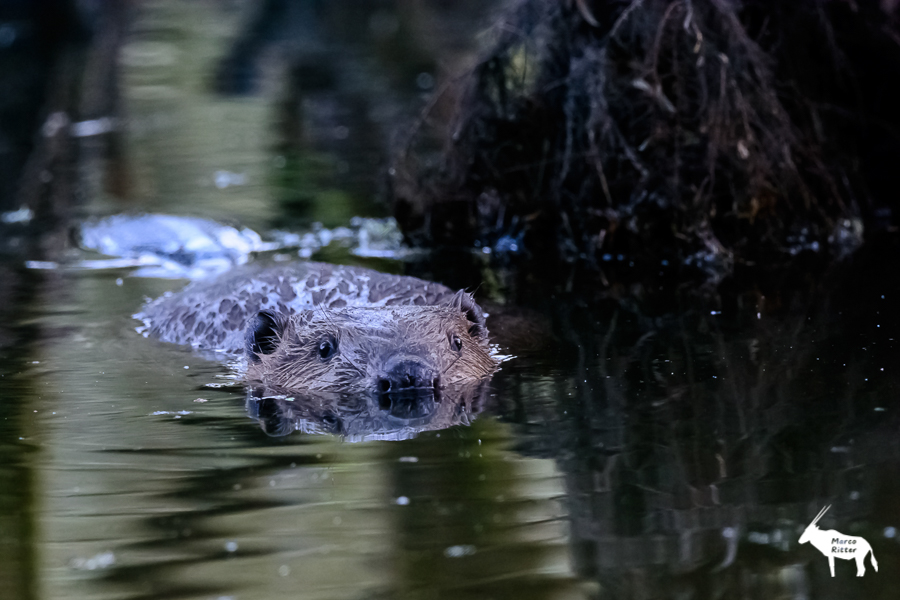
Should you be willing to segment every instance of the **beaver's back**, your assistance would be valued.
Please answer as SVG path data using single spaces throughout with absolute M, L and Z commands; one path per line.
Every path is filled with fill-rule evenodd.
M 448 301 L 454 294 L 448 287 L 411 277 L 385 274 L 365 268 L 309 262 L 281 265 L 240 267 L 216 278 L 192 283 L 180 292 L 165 295 L 147 304 L 135 317 L 145 323 L 144 333 L 168 342 L 191 345 L 198 348 L 231 352 L 241 352 L 244 344 L 244 332 L 249 319 L 263 309 L 287 315 L 316 306 L 332 309 L 351 306 L 433 305 Z

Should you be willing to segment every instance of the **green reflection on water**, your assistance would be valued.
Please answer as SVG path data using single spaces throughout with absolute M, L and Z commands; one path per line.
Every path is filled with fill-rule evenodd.
M 22 368 L 21 382 L 35 382 L 35 392 L 11 387 L 21 404 L 15 425 L 4 430 L 4 440 L 19 432 L 28 445 L 3 444 L 3 514 L 15 516 L 13 536 L 4 538 L 10 566 L 18 578 L 3 578 L 8 598 L 212 597 L 247 594 L 255 598 L 293 598 L 302 590 L 303 598 L 366 597 L 479 597 L 504 590 L 528 598 L 558 597 L 571 587 L 561 506 L 562 486 L 551 459 L 524 459 L 507 450 L 512 432 L 486 417 L 469 428 L 456 428 L 400 443 L 347 444 L 328 436 L 268 438 L 244 412 L 242 396 L 200 388 L 224 372 L 223 367 L 201 360 L 188 350 L 143 339 L 134 332 L 130 313 L 141 297 L 157 295 L 172 282 L 116 277 L 115 273 L 80 272 L 53 280 L 51 288 L 67 290 L 37 312 L 40 336 Z M 396 502 L 401 495 L 411 500 L 406 506 Z M 28 510 L 37 510 L 33 521 L 26 519 Z M 455 556 L 453 548 L 473 548 Z M 42 595 L 28 595 L 38 585 Z
M 191 2 L 154 2 L 138 11 L 130 34 L 121 51 L 121 91 L 127 121 L 124 150 L 132 177 L 129 204 L 148 212 L 203 214 L 212 218 L 235 219 L 248 226 L 259 227 L 271 219 L 274 212 L 264 184 L 269 168 L 269 129 L 271 97 L 264 96 L 229 98 L 214 94 L 210 77 L 242 21 L 244 9 Z M 235 174 L 243 184 L 217 188 L 216 173 Z
M 393 591 L 398 597 L 421 598 L 511 597 L 522 598 L 560 597 L 576 592 L 568 559 L 561 479 L 552 460 L 524 459 L 507 450 L 512 432 L 492 419 L 480 419 L 469 427 L 429 433 L 407 444 L 386 447 L 396 462 L 392 481 L 395 496 L 404 500 L 396 511 L 395 525 L 398 536 L 395 547 L 398 589 Z
M 34 509 L 37 504 L 35 496 L 33 479 L 36 460 L 36 448 L 28 440 L 34 433 L 25 408 L 30 395 L 27 384 L 14 375 L 16 369 L 4 369 L 3 377 L 0 381 L 0 398 L 23 400 L 19 402 L 0 401 L 0 597 L 27 600 L 37 597 L 35 557 L 35 522 Z
M 148 298 L 178 287 L 180 282 L 134 279 L 124 272 L 52 273 L 35 296 L 35 336 L 15 385 L 6 380 L 1 388 L 17 401 L 1 404 L 0 446 L 0 597 L 12 600 L 36 598 L 215 598 L 221 596 L 264 598 L 456 597 L 498 592 L 500 584 L 524 597 L 557 597 L 568 588 L 558 483 L 551 460 L 516 458 L 506 450 L 510 432 L 493 421 L 401 443 L 348 444 L 329 437 L 268 438 L 245 414 L 241 394 L 212 391 L 201 386 L 221 381 L 226 369 L 179 348 L 140 338 L 130 315 Z M 120 57 L 123 122 L 117 162 L 86 164 L 88 182 L 97 185 L 87 209 L 95 213 L 140 211 L 198 215 L 232 221 L 261 230 L 276 225 L 321 221 L 326 227 L 346 224 L 352 215 L 379 215 L 368 184 L 311 139 L 282 128 L 287 110 L 300 104 L 277 85 L 288 65 L 275 57 L 263 71 L 258 93 L 238 97 L 215 94 L 212 75 L 255 6 L 250 2 L 220 3 L 162 1 L 141 3 Z M 103 169 L 125 169 L 128 187 L 102 190 Z M 393 78 L 413 74 L 431 62 L 407 53 L 412 66 L 394 65 Z M 338 247 L 328 247 L 318 257 L 340 262 L 356 262 Z M 472 546 L 475 553 L 456 556 L 449 549 Z M 398 271 L 398 264 L 374 260 L 382 270 Z M 395 502 L 401 494 L 411 499 L 409 506 Z M 418 464 L 399 460 L 415 454 Z

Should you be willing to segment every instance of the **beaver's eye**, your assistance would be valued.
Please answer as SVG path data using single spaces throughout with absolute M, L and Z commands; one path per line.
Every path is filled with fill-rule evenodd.
M 337 352 L 337 339 L 330 335 L 321 340 L 318 346 L 318 353 L 321 360 L 326 361 L 333 357 Z
M 450 345 L 453 350 L 457 352 L 461 351 L 462 347 L 462 341 L 457 334 L 452 334 L 449 339 L 450 341 Z

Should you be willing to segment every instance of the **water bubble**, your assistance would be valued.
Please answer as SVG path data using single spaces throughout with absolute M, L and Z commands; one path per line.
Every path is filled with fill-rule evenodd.
M 224 170 L 219 170 L 214 173 L 214 183 L 217 188 L 222 189 L 232 186 L 238 186 L 246 184 L 246 175 L 242 173 L 235 173 Z
M 73 569 L 82 570 L 91 570 L 104 569 L 115 564 L 116 561 L 115 556 L 112 552 L 106 551 L 89 558 L 75 558 L 70 561 L 70 565 Z
M 444 554 L 446 557 L 453 558 L 457 558 L 474 554 L 476 550 L 475 546 L 471 545 L 454 545 L 445 549 Z
M 431 74 L 426 72 L 423 72 L 418 74 L 416 78 L 416 83 L 418 87 L 422 90 L 429 90 L 433 87 L 435 82 L 434 78 Z
M 767 534 L 760 532 L 750 532 L 747 537 L 747 540 L 752 543 L 764 545 L 768 544 L 770 540 L 769 536 Z
M 12 45 L 15 40 L 17 35 L 16 29 L 12 26 L 8 24 L 3 24 L 5 25 L 0 26 L 0 47 L 8 47 Z
M 72 123 L 70 130 L 70 134 L 74 137 L 88 137 L 105 134 L 114 130 L 116 123 L 112 118 L 106 117 Z
M 22 223 L 27 223 L 31 221 L 34 215 L 33 211 L 26 207 L 23 207 L 17 210 L 6 212 L 0 214 L 0 221 L 7 224 Z

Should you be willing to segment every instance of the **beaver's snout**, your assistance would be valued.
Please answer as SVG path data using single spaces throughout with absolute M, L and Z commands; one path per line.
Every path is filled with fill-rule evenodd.
M 440 386 L 439 376 L 434 369 L 416 360 L 405 359 L 388 366 L 385 374 L 378 381 L 378 388 L 381 393 L 397 392 L 413 390 L 427 390 L 431 391 L 438 390 Z
M 394 417 L 407 420 L 430 416 L 440 399 L 440 380 L 436 370 L 417 359 L 404 357 L 390 361 L 386 364 L 385 374 L 378 379 L 379 396 L 378 401 L 379 407 Z
M 438 405 L 436 401 L 437 395 L 421 390 L 409 390 L 397 393 L 381 394 L 378 399 L 379 408 L 395 419 L 402 419 L 406 421 L 428 417 L 434 412 Z

